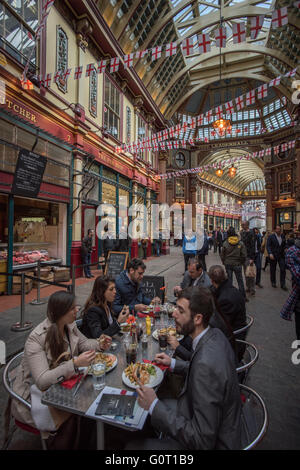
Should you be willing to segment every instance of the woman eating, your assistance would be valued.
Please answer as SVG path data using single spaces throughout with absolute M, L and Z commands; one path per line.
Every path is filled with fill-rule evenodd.
M 86 337 L 91 338 L 96 338 L 103 334 L 110 336 L 117 334 L 120 330 L 120 324 L 126 321 L 129 315 L 129 307 L 125 305 L 116 319 L 113 315 L 112 308 L 111 306 L 115 298 L 116 294 L 115 281 L 106 276 L 104 277 L 99 276 L 95 280 L 92 292 L 86 303 L 83 314 L 83 322 L 81 330 Z

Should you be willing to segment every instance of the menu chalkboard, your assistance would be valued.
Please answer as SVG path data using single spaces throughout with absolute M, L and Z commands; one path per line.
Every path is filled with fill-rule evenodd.
M 161 299 L 162 303 L 164 302 L 165 294 L 165 289 L 161 289 L 165 286 L 165 280 L 163 276 L 144 276 L 142 282 L 142 287 L 144 295 L 149 298 L 152 299 L 155 297 L 159 297 Z
M 42 182 L 44 172 L 47 162 L 46 157 L 36 154 L 25 149 L 22 149 L 19 153 L 12 188 L 12 194 L 27 197 L 37 197 L 40 190 L 40 186 Z
M 120 274 L 124 269 L 126 269 L 128 257 L 128 252 L 121 252 L 109 251 L 105 269 L 105 275 L 114 278 Z

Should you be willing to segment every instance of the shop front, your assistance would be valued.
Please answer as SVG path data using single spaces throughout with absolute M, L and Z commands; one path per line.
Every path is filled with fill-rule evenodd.
M 296 221 L 296 207 L 294 206 L 291 206 L 287 207 L 275 208 L 275 225 L 280 225 L 283 231 L 288 232 L 288 231 L 292 231 L 294 229 L 294 225 Z

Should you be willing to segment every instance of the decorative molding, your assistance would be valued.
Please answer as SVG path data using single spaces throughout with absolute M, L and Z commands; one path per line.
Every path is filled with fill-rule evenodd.
M 91 72 L 89 79 L 89 110 L 92 116 L 95 118 L 97 117 L 97 105 L 98 85 L 98 75 L 95 69 Z
M 64 72 L 68 69 L 68 38 L 65 32 L 61 27 L 62 26 L 57 25 L 56 38 L 56 70 Z M 56 83 L 58 89 L 64 93 L 67 93 L 67 81 L 62 78 L 59 78 Z

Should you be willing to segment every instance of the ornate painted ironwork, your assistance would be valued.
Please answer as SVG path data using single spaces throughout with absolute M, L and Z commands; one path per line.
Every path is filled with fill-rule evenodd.
M 63 29 L 59 26 L 57 26 L 57 38 L 56 45 L 57 43 L 56 54 L 56 70 L 62 72 L 62 76 L 55 81 L 60 91 L 67 93 L 67 78 L 64 78 L 63 75 L 68 69 L 68 38 L 66 34 Z
M 98 84 L 98 77 L 96 72 L 96 68 L 91 72 L 90 76 L 89 85 L 89 110 L 91 114 L 93 117 L 97 117 L 97 104 Z

